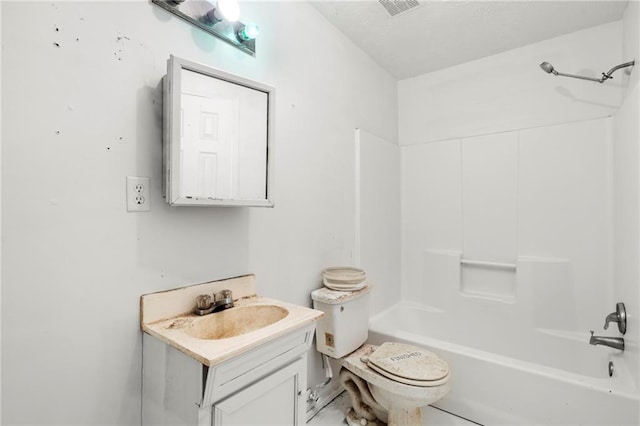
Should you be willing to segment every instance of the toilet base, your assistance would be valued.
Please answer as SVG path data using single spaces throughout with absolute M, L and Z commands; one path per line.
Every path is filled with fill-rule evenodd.
M 346 423 L 350 426 L 384 426 L 388 424 L 383 422 L 379 420 L 368 420 L 364 418 L 358 416 L 353 408 L 350 408 L 345 417 Z
M 378 419 L 374 420 L 369 420 L 365 418 L 358 416 L 354 409 L 350 408 L 345 417 L 345 421 L 350 426 L 386 426 L 384 425 L 393 426 L 418 426 L 422 425 L 422 418 L 421 411 L 419 408 L 412 410 L 406 410 L 402 409 L 392 410 L 388 413 L 388 423 L 384 423 Z
M 418 426 L 422 425 L 422 417 L 420 408 L 415 408 L 413 409 L 392 409 L 388 411 L 388 425 L 391 426 Z

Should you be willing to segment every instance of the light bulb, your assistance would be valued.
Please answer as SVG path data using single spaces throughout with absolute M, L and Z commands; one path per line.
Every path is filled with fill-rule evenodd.
M 236 22 L 239 18 L 240 11 L 238 1 L 236 0 L 217 0 L 216 10 L 222 15 L 226 21 L 231 22 Z
M 259 32 L 259 27 L 254 23 L 250 23 L 241 27 L 237 32 L 238 37 L 243 41 L 246 41 L 254 39 L 258 36 Z

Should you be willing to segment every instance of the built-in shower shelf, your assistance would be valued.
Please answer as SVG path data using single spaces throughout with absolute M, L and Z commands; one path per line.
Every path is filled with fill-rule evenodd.
M 460 257 L 460 291 L 465 296 L 506 303 L 514 303 L 516 300 L 516 281 L 517 263 L 512 263 L 499 262 L 471 259 L 467 259 Z
M 511 263 L 507 263 L 486 261 L 465 259 L 461 258 L 460 260 L 460 264 L 463 265 L 475 266 L 482 267 L 503 269 L 514 270 L 514 272 L 517 268 L 517 264 Z

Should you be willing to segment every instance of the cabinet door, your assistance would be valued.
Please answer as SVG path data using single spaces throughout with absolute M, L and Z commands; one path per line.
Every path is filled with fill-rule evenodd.
M 305 421 L 304 405 L 302 400 L 305 394 L 304 389 L 306 385 L 306 367 L 304 358 L 299 358 L 291 364 L 260 380 L 214 405 L 213 419 L 213 426 L 220 426 L 275 425 L 304 425 Z

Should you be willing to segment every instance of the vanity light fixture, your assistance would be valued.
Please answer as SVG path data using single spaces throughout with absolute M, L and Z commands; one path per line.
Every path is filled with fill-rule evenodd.
M 215 7 L 212 8 L 206 15 L 207 19 L 214 24 L 224 20 L 231 23 L 236 22 L 239 18 L 240 12 L 239 5 L 237 0 L 218 0 Z
M 201 29 L 250 55 L 255 57 L 255 39 L 258 34 L 258 26 L 252 23 L 246 24 L 239 21 L 240 11 L 238 0 L 217 0 L 214 4 L 201 0 L 150 0 L 156 5 Z
M 237 37 L 243 42 L 253 40 L 258 36 L 259 32 L 259 27 L 253 23 L 249 23 L 249 24 L 241 26 L 236 32 Z

